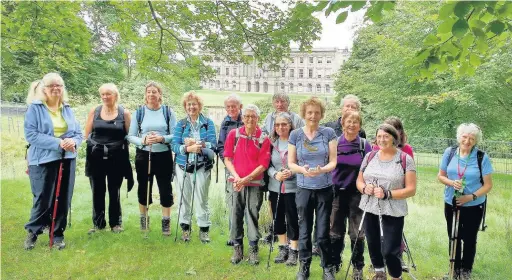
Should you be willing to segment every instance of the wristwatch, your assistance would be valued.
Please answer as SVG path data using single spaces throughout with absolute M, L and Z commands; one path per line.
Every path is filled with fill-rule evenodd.
M 474 201 L 479 197 L 473 193 L 472 195 L 473 197 L 473 201 Z

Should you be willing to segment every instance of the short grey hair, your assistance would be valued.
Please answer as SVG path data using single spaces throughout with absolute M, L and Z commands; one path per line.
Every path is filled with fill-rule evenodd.
M 360 99 L 355 95 L 351 94 L 347 94 L 349 95 L 345 95 L 343 99 L 342 99 L 340 103 L 340 107 L 343 107 L 345 102 L 345 101 L 349 100 L 353 101 L 357 104 L 358 110 L 360 110 L 362 106 Z
M 465 134 L 471 134 L 475 136 L 476 144 L 477 144 L 481 143 L 483 136 L 482 132 L 480 128 L 480 127 L 473 123 L 462 123 L 462 124 L 458 126 L 457 131 L 456 138 L 457 136 L 457 140 L 459 143 L 462 139 L 462 135 Z
M 120 95 L 119 91 L 117 87 L 114 83 L 105 83 L 100 86 L 98 91 L 99 91 L 100 94 L 105 91 L 109 91 L 114 94 L 116 95 L 116 99 L 115 104 L 117 105 L 120 101 Z
M 286 101 L 289 106 L 290 104 L 290 98 L 288 94 L 281 92 L 277 92 L 279 93 L 274 93 L 272 97 L 272 102 L 273 102 L 280 99 Z
M 249 110 L 255 112 L 258 117 L 260 117 L 260 110 L 256 105 L 252 104 L 249 104 L 243 108 L 242 111 L 242 116 L 246 115 L 246 112 Z
M 233 93 L 226 96 L 226 97 L 224 101 L 224 104 L 226 104 L 226 102 L 230 101 L 234 101 L 240 104 L 242 104 L 242 102 L 241 97 L 237 94 Z

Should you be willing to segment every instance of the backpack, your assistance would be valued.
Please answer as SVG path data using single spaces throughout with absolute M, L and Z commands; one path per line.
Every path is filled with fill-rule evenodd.
M 141 125 L 143 121 L 145 113 L 144 107 L 146 106 L 142 105 L 137 108 L 136 113 L 136 117 L 138 125 L 138 133 L 140 137 L 141 131 Z M 169 121 L 170 121 L 172 110 L 169 106 L 165 105 L 162 105 L 162 112 L 164 116 L 167 126 L 167 132 L 170 133 Z
M 482 171 L 482 164 L 485 153 L 486 152 L 480 151 L 482 150 L 477 149 L 477 161 L 480 174 L 480 181 L 483 186 L 484 183 Z M 480 231 L 486 231 L 484 230 L 488 227 L 485 223 L 486 212 L 488 196 L 487 198 L 483 204 L 483 215 L 481 227 Z M 458 147 L 458 145 L 454 145 L 456 146 L 452 146 L 449 154 L 448 157 L 447 165 L 449 165 L 455 154 Z
M 406 170 L 406 158 L 407 154 L 401 151 L 400 152 L 400 160 L 399 162 L 395 162 L 401 164 L 403 171 L 403 172 L 405 176 Z M 363 173 L 368 166 L 368 165 L 375 156 L 377 154 L 378 150 L 374 150 L 370 152 L 367 159 L 365 168 L 361 170 Z
M 233 150 L 233 153 L 235 153 L 239 138 L 243 138 L 252 140 L 254 138 L 248 136 L 240 134 L 240 128 L 236 128 L 235 137 L 235 142 Z M 268 186 L 270 179 L 268 172 L 263 171 L 263 180 L 264 184 L 259 188 L 264 192 L 268 192 Z M 258 139 L 258 149 L 261 149 L 262 145 L 264 141 L 267 137 L 267 135 L 262 131 L 260 136 Z M 271 148 L 272 150 L 272 146 L 271 144 Z
M 188 161 L 188 156 L 187 158 L 187 163 L 186 161 L 185 171 L 188 173 L 193 173 L 194 169 L 198 169 L 204 166 L 206 171 L 210 170 L 213 166 L 215 162 L 215 160 L 207 160 L 206 163 L 199 163 L 197 167 L 193 164 L 189 164 Z M 185 128 L 186 128 L 188 119 L 184 118 L 185 119 L 181 119 L 178 123 L 181 123 L 182 132 L 182 136 Z M 207 122 L 203 124 L 199 127 L 199 130 L 204 127 L 207 132 L 208 130 L 209 125 L 208 126 L 208 120 Z M 177 155 L 175 153 L 174 158 L 174 163 L 176 166 L 176 159 Z
M 360 153 L 361 157 L 363 160 L 366 154 L 365 148 L 367 143 L 367 141 L 365 138 L 361 137 L 359 137 L 359 149 L 357 150 L 352 150 L 349 152 L 342 152 L 338 150 L 337 155 L 349 155 L 357 153 Z M 340 140 L 342 136 L 338 137 L 338 144 Z

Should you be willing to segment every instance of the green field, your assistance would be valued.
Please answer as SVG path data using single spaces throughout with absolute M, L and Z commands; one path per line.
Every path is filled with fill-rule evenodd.
M 205 106 L 224 106 L 224 99 L 227 95 L 231 93 L 235 93 L 240 95 L 244 104 L 253 104 L 258 101 L 271 98 L 273 94 L 269 93 L 259 93 L 249 92 L 251 93 L 234 91 L 232 92 L 228 91 L 206 90 L 196 90 L 204 100 Z M 305 95 L 293 94 L 295 95 L 289 94 L 292 103 L 301 101 L 306 99 L 312 95 Z

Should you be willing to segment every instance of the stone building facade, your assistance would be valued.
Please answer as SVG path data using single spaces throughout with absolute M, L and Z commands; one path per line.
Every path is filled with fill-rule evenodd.
M 230 64 L 226 62 L 214 61 L 209 64 L 217 73 L 213 79 L 200 81 L 203 89 L 221 90 L 239 92 L 259 92 L 268 93 L 285 92 L 291 94 L 306 94 L 317 95 L 334 94 L 333 88 L 334 82 L 334 74 L 337 73 L 342 64 L 349 58 L 350 54 L 349 49 L 325 48 L 314 48 L 311 53 L 303 53 L 296 49 L 292 49 L 290 60 L 282 64 L 282 68 L 277 71 L 272 71 L 258 67 L 257 62 L 253 60 L 252 64 Z

